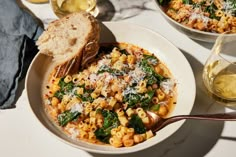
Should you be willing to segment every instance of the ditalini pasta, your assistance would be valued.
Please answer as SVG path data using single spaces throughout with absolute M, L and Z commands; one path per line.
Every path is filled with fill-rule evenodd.
M 207 32 L 222 33 L 226 32 L 229 33 L 236 33 L 236 1 L 234 0 L 157 0 L 163 7 L 164 12 L 170 17 L 176 21 L 188 27 Z
M 62 78 L 54 78 L 52 74 L 44 94 L 45 105 L 45 109 L 51 120 L 63 130 L 67 135 L 76 140 L 85 140 L 92 143 L 101 144 L 109 144 L 115 147 L 129 147 L 135 145 L 153 137 L 156 134 L 147 127 L 150 125 L 151 120 L 146 111 L 151 110 L 162 117 L 166 117 L 174 107 L 176 100 L 176 83 L 171 73 L 165 65 L 159 59 L 149 52 L 137 46 L 125 43 L 102 44 L 95 60 L 84 69 L 75 74 L 66 76 Z

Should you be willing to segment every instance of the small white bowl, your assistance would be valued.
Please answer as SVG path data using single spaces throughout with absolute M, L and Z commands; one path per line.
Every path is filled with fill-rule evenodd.
M 166 21 L 176 29 L 182 33 L 193 39 L 206 42 L 213 43 L 214 43 L 217 38 L 220 34 L 218 33 L 206 32 L 191 28 L 183 25 L 179 23 L 170 17 L 163 11 L 162 6 L 161 7 L 157 1 L 158 0 L 154 0 L 157 7 L 157 8 L 161 14 L 166 20 Z M 236 36 L 236 34 L 225 34 L 226 38 L 228 35 L 229 37 L 234 36 Z
M 125 42 L 133 44 L 143 48 L 155 54 L 161 61 L 165 63 L 172 73 L 177 82 L 177 103 L 175 108 L 171 114 L 171 116 L 183 114 L 190 114 L 194 103 L 196 91 L 194 75 L 190 66 L 183 54 L 172 44 L 160 35 L 148 29 L 135 25 L 122 22 L 109 22 L 101 24 L 101 43 L 116 42 Z M 174 123 L 159 131 L 156 136 L 144 142 L 131 147 L 117 148 L 110 146 L 93 144 L 82 141 L 75 141 L 68 137 L 57 127 L 53 124 L 45 113 L 43 105 L 42 92 L 45 87 L 44 84 L 47 81 L 50 70 L 54 67 L 51 58 L 42 54 L 37 54 L 30 66 L 27 74 L 25 88 L 26 86 L 27 95 L 32 111 L 44 127 L 57 138 L 70 145 L 83 150 L 91 152 L 107 154 L 121 154 L 139 151 L 152 146 L 164 140 L 178 130 L 185 121 L 182 121 Z

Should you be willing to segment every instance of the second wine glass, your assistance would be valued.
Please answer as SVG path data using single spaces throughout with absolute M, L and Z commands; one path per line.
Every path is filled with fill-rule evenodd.
M 219 102 L 227 106 L 231 107 L 236 108 L 236 36 L 226 36 L 222 33 L 217 39 L 212 49 L 211 54 L 205 64 L 203 72 L 203 81 L 211 96 Z

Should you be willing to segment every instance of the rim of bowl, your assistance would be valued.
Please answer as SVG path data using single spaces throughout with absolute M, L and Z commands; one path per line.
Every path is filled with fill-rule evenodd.
M 103 150 L 98 149 L 94 149 L 81 146 L 71 142 L 59 136 L 50 130 L 50 127 L 45 124 L 47 122 L 44 120 L 39 119 L 34 110 L 31 104 L 31 102 L 29 98 L 28 87 L 29 77 L 31 69 L 33 66 L 35 62 L 40 55 L 38 52 L 34 58 L 31 63 L 28 69 L 26 77 L 25 85 L 27 97 L 31 110 L 33 113 L 35 118 L 40 122 L 44 129 L 48 131 L 51 135 L 55 137 L 61 141 L 75 148 L 83 150 L 89 152 L 101 154 L 125 154 L 138 152 L 146 149 L 150 147 L 154 146 L 163 141 L 167 138 L 174 134 L 177 130 L 179 130 L 184 123 L 184 121 L 180 121 L 178 126 L 174 132 L 170 134 L 164 139 L 154 144 L 148 145 L 143 144 L 143 147 L 142 147 L 135 149 L 127 149 L 125 146 L 123 149 L 117 148 L 121 150 L 119 151 L 114 151 L 112 145 L 112 150 L 107 150 L 103 149 Z M 193 107 L 196 96 L 196 89 L 195 78 L 191 67 L 190 64 L 187 59 L 179 49 L 171 42 L 163 36 L 160 34 L 150 29 L 143 26 L 137 24 L 133 24 L 128 22 L 115 22 L 117 24 L 128 24 L 134 27 L 139 27 L 139 29 L 142 29 L 147 31 L 158 36 L 167 43 L 171 46 L 178 50 L 178 54 L 182 56 L 191 69 L 190 70 L 191 74 L 191 79 L 192 79 L 194 83 L 191 104 L 192 104 L 188 111 L 189 115 Z M 110 24 L 114 24 L 114 22 L 102 22 L 102 23 L 106 25 L 106 26 Z M 50 120 L 48 116 L 47 118 L 49 120 Z M 55 127 L 57 126 L 53 126 L 57 129 L 59 129 Z

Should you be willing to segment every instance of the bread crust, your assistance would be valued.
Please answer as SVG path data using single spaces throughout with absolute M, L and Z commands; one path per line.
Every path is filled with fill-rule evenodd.
M 54 21 L 50 23 L 47 29 L 40 37 L 36 44 L 39 46 L 39 52 L 53 57 L 57 63 L 55 68 L 55 72 L 54 76 L 58 77 L 62 77 L 68 74 L 72 74 L 76 73 L 79 69 L 85 67 L 96 55 L 98 51 L 99 47 L 100 30 L 100 26 L 98 22 L 91 14 L 84 12 L 80 12 L 78 13 L 74 13 L 66 16 L 60 19 Z M 81 37 L 79 33 L 76 38 L 68 39 L 69 45 L 71 45 L 71 47 L 66 47 L 66 51 L 60 53 L 63 53 L 61 59 L 58 59 L 58 54 L 53 49 L 45 47 L 44 44 L 48 42 L 49 40 L 53 40 L 54 34 L 52 33 L 57 33 L 57 26 L 62 24 L 66 21 L 71 23 L 77 18 L 75 17 L 80 17 L 80 19 L 82 15 L 82 20 L 86 20 L 87 23 L 88 33 L 82 36 Z M 80 45 L 74 50 L 75 52 L 72 51 L 73 46 L 77 46 L 75 41 L 82 41 Z M 73 26 L 79 29 L 81 28 L 78 26 Z M 64 30 L 60 30 L 61 32 L 66 31 Z M 85 21 L 81 21 L 79 22 L 83 22 Z M 77 39 L 80 38 L 80 40 Z M 82 31 L 84 30 L 79 30 Z

